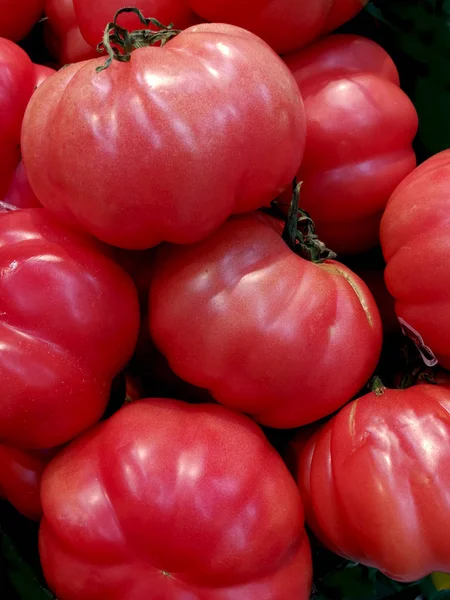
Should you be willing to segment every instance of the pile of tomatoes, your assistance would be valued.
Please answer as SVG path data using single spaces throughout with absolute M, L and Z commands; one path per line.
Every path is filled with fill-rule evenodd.
M 419 125 L 415 108 L 401 88 L 396 66 L 382 47 L 361 36 L 331 33 L 363 9 L 364 0 L 140 0 L 123 9 L 123 0 L 0 0 L 0 494 L 26 517 L 40 521 L 39 552 L 46 583 L 59 600 L 307 600 L 312 586 L 310 535 L 339 556 L 376 568 L 396 581 L 412 582 L 436 571 L 450 572 L 450 481 L 450 309 L 450 149 L 417 166 L 412 144 Z M 383 346 L 399 330 L 412 341 L 414 373 L 391 364 L 397 389 L 376 378 Z M 44 14 L 41 55 L 47 64 L 34 64 L 20 43 Z M 361 258 L 381 245 L 384 263 L 374 271 Z M 111 411 L 111 396 L 120 389 L 120 407 Z

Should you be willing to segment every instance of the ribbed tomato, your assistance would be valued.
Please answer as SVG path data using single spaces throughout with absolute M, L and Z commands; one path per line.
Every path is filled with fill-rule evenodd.
M 280 458 L 256 424 L 246 417 L 214 404 L 192 405 L 168 399 L 153 399 L 133 402 L 71 444 L 54 459 L 45 472 L 42 483 L 43 518 L 40 533 L 40 555 L 45 576 L 52 590 L 63 600 L 292 600 L 309 600 L 311 586 L 311 559 L 308 540 L 304 530 L 302 502 L 294 481 Z
M 438 385 L 419 385 L 403 390 L 380 389 L 352 402 L 308 439 L 302 433 L 293 445 L 297 457 L 296 474 L 305 507 L 307 522 L 324 544 L 333 551 L 347 558 L 379 569 L 393 579 L 409 582 L 417 580 L 435 571 L 450 571 L 450 538 L 442 533 L 450 528 L 450 390 Z
M 107 251 L 92 239 L 73 232 L 55 221 L 44 209 L 35 208 L 0 214 L 0 373 L 1 389 L 0 422 L 0 442 L 25 448 L 49 448 L 64 443 L 97 421 L 102 415 L 108 400 L 112 379 L 130 359 L 136 343 L 139 321 L 139 308 L 136 290 L 129 276 L 107 256 Z
M 305 123 L 302 99 L 292 74 L 280 58 L 262 41 L 251 33 L 230 25 L 202 24 L 184 31 L 161 47 L 140 47 L 132 53 L 129 62 L 114 61 L 106 70 L 97 73 L 95 68 L 105 64 L 103 58 L 71 65 L 60 71 L 37 90 L 28 106 L 22 130 L 22 153 L 31 186 L 41 203 L 58 215 L 110 244 L 129 249 L 145 249 L 166 240 L 176 243 L 192 243 L 203 238 L 220 226 L 230 214 L 248 211 L 266 205 L 290 183 L 301 161 L 305 139 Z
M 351 399 L 367 381 L 376 366 L 380 351 L 382 335 L 380 317 L 373 298 L 364 283 L 345 266 L 333 261 L 316 264 L 298 256 L 282 239 L 278 224 L 258 212 L 230 219 L 205 241 L 187 247 L 167 246 L 160 249 L 155 259 L 149 304 L 150 331 L 156 346 L 166 356 L 173 371 L 189 383 L 208 390 L 217 401 L 251 415 L 258 421 L 268 426 L 284 428 L 300 426 L 329 414 Z
M 448 265 L 450 258 L 450 206 L 449 197 L 450 175 L 450 151 L 444 151 L 424 162 L 399 185 L 389 200 L 381 225 L 381 242 L 387 265 L 385 276 L 387 286 L 395 301 L 395 309 L 405 333 L 414 341 L 427 364 L 432 365 L 438 361 L 445 369 L 450 369 L 450 272 Z
M 412 143 L 417 130 L 418 118 L 412 102 L 400 88 L 397 69 L 386 51 L 369 39 L 351 35 L 334 35 L 324 39 L 299 52 L 285 56 L 285 61 L 293 73 L 304 99 L 307 124 L 307 142 L 303 161 L 297 176 L 302 185 L 301 205 L 312 217 L 322 240 L 338 254 L 360 253 L 374 247 L 379 243 L 379 225 L 385 207 L 394 189 L 417 165 Z

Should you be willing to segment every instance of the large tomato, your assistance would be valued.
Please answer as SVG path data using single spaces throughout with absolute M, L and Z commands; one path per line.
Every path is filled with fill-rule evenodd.
M 92 424 L 101 417 L 108 399 L 112 379 L 131 357 L 137 338 L 139 319 L 137 293 L 131 280 L 91 239 L 72 232 L 56 223 L 44 210 L 39 208 L 11 212 L 0 215 L 0 377 L 1 384 L 0 437 L 1 442 L 26 448 L 48 448 L 65 442 Z
M 154 273 L 149 300 L 150 330 L 155 343 L 167 358 L 174 372 L 190 383 L 209 390 L 214 398 L 224 404 L 250 414 L 261 423 L 274 427 L 295 427 L 321 418 L 343 405 L 363 386 L 376 366 L 381 346 L 381 322 L 374 300 L 364 283 L 346 267 L 331 260 L 318 265 L 297 256 L 285 243 L 277 230 L 264 215 L 254 213 L 229 219 L 218 231 L 202 242 L 185 248 L 165 246 L 154 261 Z
M 450 259 L 450 201 L 449 197 L 450 175 L 450 151 L 444 151 L 424 162 L 400 184 L 391 197 L 381 223 L 381 242 L 387 265 L 385 277 L 388 288 L 395 299 L 395 309 L 404 330 L 415 342 L 427 363 L 431 365 L 439 361 L 444 368 L 450 369 L 450 271 L 447 264 Z
M 213 231 L 233 212 L 244 212 L 269 203 L 277 191 L 286 187 L 298 168 L 303 153 L 305 130 L 303 104 L 294 79 L 279 57 L 263 42 L 248 32 L 228 25 L 205 24 L 189 28 L 162 47 L 143 47 L 132 53 L 130 63 L 114 62 L 105 70 L 97 74 L 95 68 L 104 63 L 102 58 L 72 65 L 58 73 L 36 91 L 25 115 L 22 140 L 23 156 L 32 187 L 42 204 L 62 217 L 69 219 L 104 241 L 121 247 L 139 249 L 153 246 L 164 240 L 180 243 L 193 243 Z M 50 164 L 52 177 L 47 173 Z
M 36 79 L 34 67 L 28 56 L 21 48 L 11 41 L 0 38 L 0 199 L 2 199 L 8 190 L 20 158 L 20 134 L 23 116 L 28 102 L 34 90 Z
M 116 12 L 124 6 L 131 7 L 138 7 L 146 17 L 152 17 L 157 19 L 166 26 L 172 23 L 177 29 L 184 29 L 199 22 L 199 17 L 189 8 L 187 0 L 133 0 L 125 2 L 121 0 L 98 0 L 94 3 L 88 0 L 72 0 L 74 5 L 77 19 L 82 34 L 86 41 L 94 48 L 102 41 L 104 31 L 108 23 L 112 21 Z M 135 27 L 136 23 L 135 17 L 125 14 L 120 16 L 118 23 L 122 26 L 129 28 Z
M 96 50 L 89 45 L 83 37 L 79 28 L 74 8 L 73 0 L 45 0 L 45 11 L 47 19 L 45 23 L 45 36 L 47 45 L 51 53 L 58 59 L 59 63 L 63 65 L 84 60 L 98 56 Z M 91 8 L 95 8 L 98 2 L 89 4 Z
M 396 67 L 386 52 L 372 40 L 352 35 L 335 35 L 318 42 L 305 50 L 286 56 L 285 61 L 294 74 L 305 103 L 307 126 L 307 141 L 304 159 L 297 177 L 303 182 L 301 204 L 313 217 L 320 237 L 335 251 L 343 254 L 362 252 L 378 245 L 380 220 L 389 197 L 395 188 L 416 166 L 415 155 L 411 144 L 417 130 L 418 120 L 414 106 L 400 87 Z
M 39 520 L 42 514 L 42 508 L 40 498 L 40 485 L 42 474 L 49 461 L 55 455 L 55 450 L 27 451 L 0 444 L 0 496 L 6 499 L 21 513 L 28 518 L 35 520 Z
M 41 493 L 44 513 L 40 533 L 40 555 L 45 577 L 58 597 L 67 600 L 139 600 L 145 598 L 165 600 L 308 600 L 310 591 L 311 565 L 309 546 L 303 526 L 303 511 L 300 496 L 293 480 L 277 453 L 270 445 L 259 428 L 246 417 L 214 404 L 195 406 L 173 400 L 155 399 L 135 402 L 122 409 L 108 421 L 76 441 L 55 458 L 44 474 Z
M 323 34 L 333 30 L 355 16 L 366 5 L 367 0 L 250 0 L 188 0 L 190 7 L 200 15 L 210 21 L 231 23 L 245 28 L 261 37 L 274 48 L 277 52 L 282 53 L 294 50 L 304 46 Z
M 16 41 L 23 39 L 27 35 L 44 11 L 44 0 L 0 0 L 0 37 L 7 38 Z
M 369 394 L 349 404 L 307 440 L 300 438 L 294 442 L 297 458 L 296 474 L 305 507 L 307 522 L 325 545 L 335 552 L 347 558 L 379 569 L 391 578 L 401 581 L 415 581 L 436 570 L 450 571 L 450 539 L 442 533 L 450 530 L 450 390 L 434 385 L 420 385 L 404 390 L 384 390 Z

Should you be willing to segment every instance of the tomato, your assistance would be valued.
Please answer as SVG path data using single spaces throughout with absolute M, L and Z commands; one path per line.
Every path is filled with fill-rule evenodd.
M 203 242 L 184 248 L 162 247 L 154 262 L 154 272 L 149 301 L 150 332 L 156 345 L 167 358 L 173 371 L 186 381 L 208 390 L 217 401 L 251 415 L 262 424 L 280 428 L 296 427 L 321 418 L 343 405 L 364 385 L 376 366 L 381 346 L 381 322 L 374 300 L 364 283 L 346 267 L 334 261 L 316 264 L 297 256 L 285 243 L 273 224 L 262 214 L 254 213 L 233 218 Z
M 292 71 L 301 91 L 305 104 L 307 124 L 307 141 L 304 159 L 297 176 L 302 182 L 301 206 L 313 217 L 319 235 L 324 242 L 337 253 L 349 254 L 363 252 L 379 244 L 379 227 L 382 214 L 390 195 L 396 187 L 417 165 L 411 143 L 417 131 L 418 121 L 414 106 L 400 87 L 396 67 L 386 52 L 371 40 L 353 35 L 335 35 L 324 39 L 304 50 L 285 57 L 286 63 Z
M 21 513 L 28 518 L 35 520 L 40 520 L 42 513 L 42 508 L 40 498 L 40 485 L 42 474 L 48 463 L 55 454 L 57 450 L 26 451 L 0 444 L 0 496 L 6 499 Z
M 136 343 L 139 321 L 137 293 L 128 275 L 117 266 L 94 241 L 57 224 L 44 210 L 36 208 L 0 214 L 0 342 L 2 350 L 0 357 L 0 379 L 2 383 L 2 403 L 0 409 L 0 440 L 4 443 L 25 448 L 49 448 L 64 443 L 94 423 L 101 417 L 107 402 L 112 379 L 124 366 L 132 355 Z
M 123 408 L 109 420 L 77 440 L 56 457 L 44 474 L 41 493 L 44 513 L 40 531 L 40 557 L 47 582 L 58 597 L 67 600 L 141 600 L 146 597 L 161 600 L 256 600 L 308 600 L 311 586 L 311 561 L 308 541 L 303 526 L 303 511 L 300 496 L 293 480 L 276 451 L 272 448 L 259 428 L 247 418 L 217 405 L 190 405 L 173 400 L 155 399 L 134 402 Z
M 54 73 L 54 70 L 42 65 L 33 64 L 24 51 L 15 44 L 7 40 L 0 39 L 0 212 L 16 207 L 20 208 L 41 206 L 30 186 L 23 164 L 20 160 L 20 131 L 24 112 L 27 104 L 35 88 L 39 86 L 44 80 Z
M 191 243 L 201 239 L 218 227 L 233 212 L 243 212 L 269 203 L 291 180 L 301 160 L 305 134 L 303 104 L 293 77 L 280 59 L 260 40 L 248 32 L 226 25 L 204 24 L 188 29 L 162 47 L 144 47 L 133 52 L 130 62 L 114 62 L 104 71 L 97 74 L 94 68 L 104 64 L 104 59 L 71 65 L 56 74 L 34 94 L 24 119 L 22 146 L 24 160 L 32 188 L 43 205 L 106 242 L 124 248 L 141 249 L 153 246 L 164 240 L 180 243 Z M 48 164 L 52 169 L 52 178 L 47 177 Z
M 45 25 L 45 37 L 47 46 L 51 52 L 59 61 L 63 65 L 84 60 L 98 56 L 96 50 L 89 45 L 83 37 L 79 28 L 74 8 L 73 0 L 45 0 L 45 11 L 47 18 Z M 99 31 L 101 37 L 102 27 Z
M 444 151 L 424 162 L 399 185 L 389 200 L 381 225 L 381 242 L 387 265 L 385 273 L 386 284 L 395 301 L 395 310 L 405 332 L 415 342 L 425 361 L 430 366 L 439 361 L 442 367 L 450 370 L 450 272 L 447 266 L 447 256 L 450 261 L 450 204 L 448 198 L 448 188 L 450 184 L 450 151 Z
M 450 540 L 442 533 L 450 529 L 450 472 L 448 468 L 450 457 L 450 391 L 440 386 L 421 385 L 402 390 L 387 390 L 371 393 L 349 404 L 307 440 L 297 440 L 297 478 L 305 507 L 307 521 L 314 532 L 329 549 L 349 559 L 377 568 L 393 579 L 408 582 L 417 580 L 436 570 L 445 571 L 450 570 Z
M 0 37 L 7 38 L 16 41 L 23 39 L 29 32 L 44 12 L 44 0 L 0 0 L 0 11 L 1 15 L 0 24 Z
M 33 64 L 27 55 L 19 46 L 8 40 L 0 38 L 0 200 L 4 197 L 10 185 L 20 157 L 20 132 L 24 113 L 35 86 L 35 73 Z
M 188 0 L 190 6 L 201 16 L 210 21 L 231 23 L 245 28 L 260 36 L 278 52 L 283 53 L 297 49 L 304 46 L 320 36 L 335 29 L 356 15 L 363 7 L 368 0 L 306 0 L 294 2 L 290 0 L 236 0 Z
M 172 23 L 177 29 L 184 29 L 201 21 L 190 9 L 186 0 L 138 0 L 123 3 L 123 0 L 98 0 L 94 3 L 87 0 L 73 0 L 78 23 L 84 38 L 94 49 L 102 40 L 103 33 L 108 23 L 112 21 L 116 12 L 124 6 L 131 7 L 138 7 L 146 17 L 154 17 L 166 26 Z M 120 15 L 118 22 L 121 26 L 131 29 L 136 26 L 136 18 L 131 15 Z

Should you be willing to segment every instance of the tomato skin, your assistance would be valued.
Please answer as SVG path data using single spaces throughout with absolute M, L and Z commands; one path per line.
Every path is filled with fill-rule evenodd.
M 0 212 L 3 212 L 23 208 L 37 208 L 42 206 L 38 200 L 30 186 L 26 172 L 22 161 L 20 161 L 17 166 L 8 190 L 2 201 L 0 201 Z
M 34 25 L 42 15 L 44 11 L 44 0 L 20 0 L 20 3 L 16 0 L 0 0 L 0 9 L 1 13 L 0 26 L 0 36 L 14 41 L 18 41 L 22 39 L 27 35 Z
M 248 418 L 214 404 L 195 406 L 168 399 L 139 400 L 126 406 L 105 423 L 93 429 L 58 455 L 45 472 L 42 483 L 43 519 L 40 532 L 40 556 L 46 580 L 57 595 L 65 600 L 137 600 L 150 597 L 155 600 L 255 600 L 308 600 L 311 583 L 311 561 L 308 540 L 303 528 L 303 511 L 299 493 L 290 474 L 259 428 Z
M 8 40 L 0 38 L 0 200 L 5 195 L 9 187 L 20 156 L 20 134 L 23 116 L 28 102 L 33 92 L 35 83 L 35 76 L 33 64 L 27 55 L 19 46 Z
M 362 279 L 369 289 L 375 300 L 380 313 L 384 333 L 388 334 L 400 332 L 400 326 L 395 311 L 395 305 L 394 300 L 387 289 L 384 279 L 384 269 L 365 269 L 355 269 L 355 273 Z
M 34 90 L 55 71 L 49 67 L 31 63 L 27 55 L 17 46 L 11 42 L 4 40 L 0 40 L 0 65 L 3 69 L 4 80 L 0 77 L 0 94 L 2 98 L 0 106 L 5 112 L 8 121 L 0 121 L 0 155 L 4 157 L 4 163 L 0 167 L 0 212 L 17 208 L 28 208 L 42 206 L 30 187 L 23 163 L 20 159 L 20 128 L 26 104 Z
M 112 379 L 126 364 L 134 351 L 139 325 L 139 310 L 136 290 L 129 277 L 106 255 L 106 251 L 91 239 L 69 230 L 56 223 L 46 211 L 35 208 L 0 214 L 0 338 L 2 345 L 0 360 L 0 379 L 2 383 L 2 403 L 0 411 L 0 440 L 4 443 L 25 448 L 49 448 L 64 443 L 97 421 L 102 415 L 108 399 Z
M 360 253 L 375 247 L 379 242 L 379 225 L 383 211 L 393 190 L 416 167 L 416 158 L 411 144 L 418 128 L 417 114 L 412 103 L 399 86 L 398 71 L 386 51 L 369 39 L 352 35 L 332 35 L 301 51 L 286 56 L 285 61 L 294 74 L 304 100 L 307 124 L 307 141 L 304 158 L 297 176 L 303 183 L 301 194 L 301 205 L 314 219 L 320 238 L 337 253 L 348 254 Z
M 6 499 L 22 514 L 26 517 L 33 520 L 39 520 L 42 515 L 42 507 L 40 499 L 40 485 L 42 474 L 48 463 L 55 454 L 57 450 L 26 451 L 0 444 L 0 496 Z
M 292 2 L 292 0 L 248 0 L 244 2 L 237 0 L 188 0 L 193 10 L 209 21 L 231 23 L 242 27 L 251 31 L 262 38 L 279 53 L 284 53 L 303 47 L 322 35 L 331 31 L 352 18 L 363 8 L 367 0 L 308 0 L 301 2 Z
M 73 0 L 78 24 L 85 40 L 94 48 L 102 41 L 103 33 L 108 23 L 112 21 L 116 12 L 124 6 L 123 0 L 98 0 L 94 3 L 84 0 Z M 157 18 L 162 24 L 167 26 L 172 22 L 177 29 L 184 29 L 200 22 L 200 18 L 191 11 L 186 0 L 132 0 L 124 5 L 128 7 L 138 7 L 145 16 Z M 124 14 L 119 17 L 118 24 L 129 29 L 144 28 L 135 15 Z
M 269 203 L 293 178 L 302 158 L 305 133 L 303 103 L 294 79 L 279 57 L 263 42 L 248 32 L 228 25 L 204 24 L 186 30 L 162 47 L 141 48 L 134 52 L 129 63 L 114 62 L 106 71 L 95 73 L 95 67 L 105 63 L 103 59 L 74 64 L 59 72 L 36 91 L 27 109 L 22 132 L 22 153 L 32 188 L 43 205 L 106 242 L 123 248 L 144 249 L 166 240 L 176 243 L 193 243 L 211 233 L 233 212 L 244 212 Z M 52 178 L 47 178 L 44 166 L 52 166 Z
M 450 546 L 448 537 L 441 534 L 450 528 L 450 473 L 448 467 L 450 456 L 450 391 L 437 385 L 421 385 L 402 390 L 386 390 L 380 395 L 371 393 L 349 404 L 310 438 L 299 439 L 297 446 L 297 479 L 305 506 L 307 522 L 326 546 L 344 557 L 377 568 L 393 579 L 408 582 L 418 580 L 436 570 L 450 570 Z
M 387 265 L 385 273 L 386 284 L 395 301 L 395 309 L 398 317 L 403 320 L 421 336 L 423 343 L 417 337 L 417 342 L 428 347 L 443 367 L 450 370 L 450 299 L 449 295 L 450 279 L 446 257 L 450 257 L 450 205 L 448 199 L 448 187 L 450 183 L 450 151 L 445 151 L 434 156 L 423 163 L 400 184 L 391 196 L 381 223 L 381 243 Z
M 381 348 L 381 321 L 374 301 L 364 283 L 346 267 L 331 260 L 320 266 L 302 259 L 291 251 L 264 215 L 255 213 L 230 219 L 214 234 L 199 244 L 185 248 L 169 247 L 161 248 L 154 262 L 154 272 L 149 301 L 150 333 L 157 347 L 166 356 L 173 371 L 189 383 L 208 389 L 217 401 L 251 415 L 261 424 L 282 428 L 297 427 L 329 414 L 347 402 L 365 383 L 375 368 Z
M 45 37 L 47 46 L 52 54 L 57 57 L 61 65 L 65 65 L 73 62 L 77 62 L 97 57 L 99 53 L 86 42 L 82 35 L 76 18 L 73 0 L 46 0 L 45 5 L 45 12 L 48 20 L 45 23 Z

